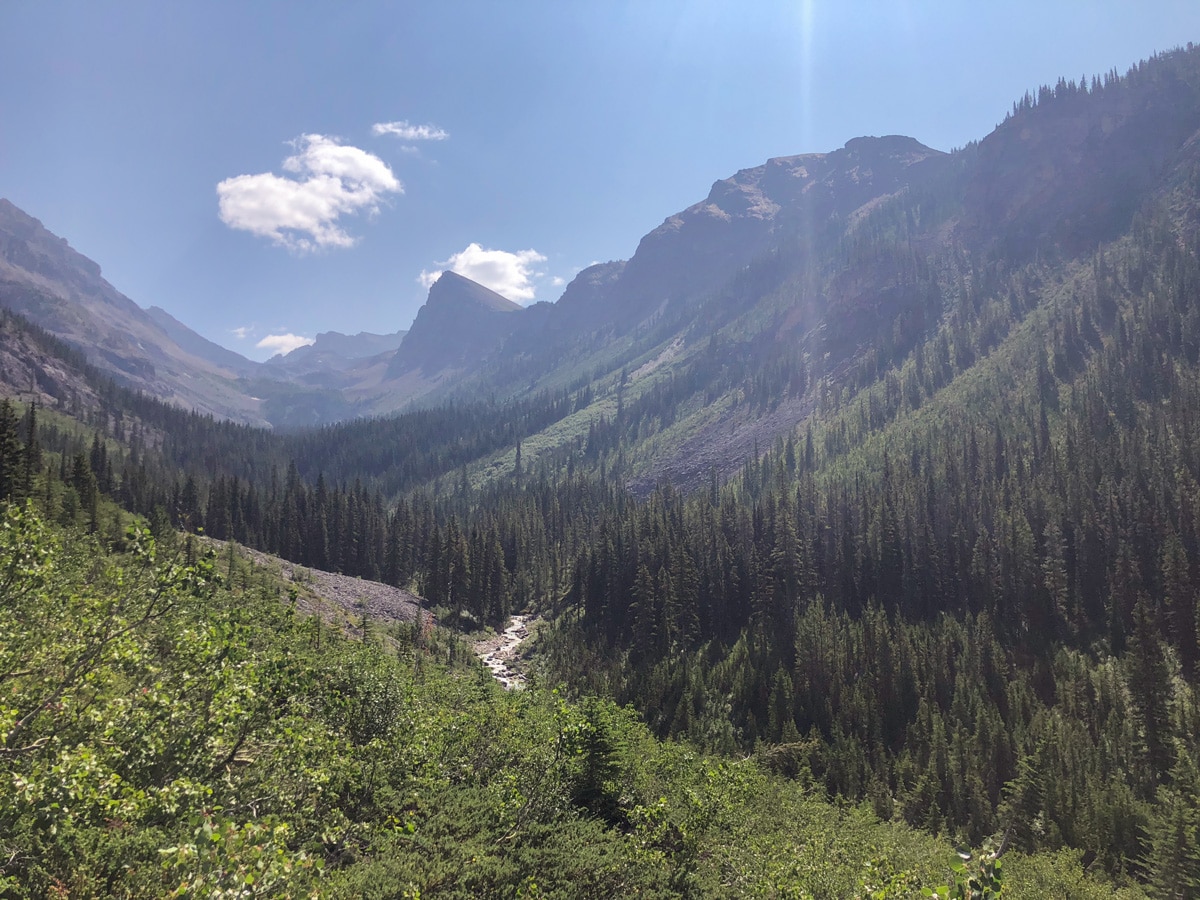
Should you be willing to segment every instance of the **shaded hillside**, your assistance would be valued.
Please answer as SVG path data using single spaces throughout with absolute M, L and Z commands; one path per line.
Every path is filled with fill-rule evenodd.
M 1022 99 L 1007 120 L 979 144 L 977 158 L 967 176 L 957 234 L 961 241 L 990 248 L 1010 261 L 1024 261 L 1039 249 L 1055 248 L 1067 255 L 1090 252 L 1100 242 L 1114 239 L 1127 229 L 1134 214 L 1180 161 L 1181 151 L 1200 126 L 1200 85 L 1194 51 L 1179 52 L 1134 66 L 1122 80 L 1111 73 L 1086 85 L 1063 81 Z

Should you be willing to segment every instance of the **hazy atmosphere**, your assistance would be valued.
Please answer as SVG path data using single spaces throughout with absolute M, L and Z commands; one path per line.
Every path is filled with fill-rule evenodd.
M 670 214 L 702 199 L 713 181 L 776 156 L 830 151 L 859 135 L 906 134 L 943 151 L 986 136 L 1024 92 L 1057 80 L 1121 69 L 1198 31 L 1200 10 L 1195 3 L 797 3 L 358 3 L 331 8 L 283 3 L 6 3 L 0 11 L 0 194 L 7 197 L 102 266 L 107 280 L 142 306 L 158 305 L 212 340 L 259 360 L 327 330 L 391 332 L 409 326 L 435 274 L 451 267 L 522 304 L 557 300 L 566 281 L 589 263 L 632 256 L 639 238 Z

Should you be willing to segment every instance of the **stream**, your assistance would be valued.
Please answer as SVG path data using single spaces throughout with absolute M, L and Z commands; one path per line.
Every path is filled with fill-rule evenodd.
M 510 667 L 510 662 L 516 657 L 518 648 L 529 635 L 528 625 L 531 616 L 512 616 L 505 630 L 499 635 L 476 643 L 474 648 L 476 653 L 495 679 L 507 689 L 523 689 L 526 683 L 525 676 Z

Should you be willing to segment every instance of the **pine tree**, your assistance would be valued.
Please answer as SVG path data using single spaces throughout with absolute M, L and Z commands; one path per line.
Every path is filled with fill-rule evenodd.
M 1159 788 L 1149 831 L 1150 848 L 1146 864 L 1154 896 L 1170 900 L 1200 896 L 1200 784 L 1195 763 L 1182 753 L 1171 771 L 1170 785 Z
M 1172 694 L 1170 674 L 1160 641 L 1150 615 L 1147 602 L 1143 595 L 1134 608 L 1134 626 L 1128 649 L 1128 683 L 1143 743 L 1149 784 L 1154 785 L 1164 780 L 1172 765 L 1171 728 L 1169 705 Z
M 33 496 L 36 491 L 35 481 L 42 468 L 42 453 L 38 435 L 37 410 L 37 403 L 35 399 L 29 405 L 24 423 L 25 440 L 24 459 L 23 496 Z
M 7 398 L 0 402 L 0 502 L 12 499 L 20 499 L 25 468 L 18 436 L 18 421 L 11 403 Z

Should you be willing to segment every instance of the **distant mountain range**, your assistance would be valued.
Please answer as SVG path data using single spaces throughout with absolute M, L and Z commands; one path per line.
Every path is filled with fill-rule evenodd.
M 6 200 L 0 203 L 0 303 L 84 351 L 89 361 L 131 387 L 200 411 L 253 424 L 303 424 L 392 411 L 473 390 L 481 378 L 491 379 L 497 368 L 523 372 L 519 381 L 507 376 L 499 384 L 509 394 L 520 394 L 528 371 L 530 384 L 553 380 L 556 372 L 584 343 L 595 353 L 671 304 L 693 302 L 812 222 L 844 215 L 905 188 L 929 161 L 945 156 L 908 138 L 862 139 L 837 152 L 774 160 L 716 183 L 707 199 L 671 217 L 643 239 L 633 259 L 591 266 L 578 274 L 556 304 L 541 303 L 527 309 L 454 272 L 445 272 L 434 284 L 410 331 L 388 335 L 321 333 L 314 343 L 260 365 L 204 338 L 160 308 L 142 309 L 102 279 L 100 268 Z
M 1108 89 L 1063 84 L 1017 103 L 1011 116 L 984 139 L 950 154 L 934 150 L 907 136 L 859 137 L 834 151 L 773 159 L 716 182 L 703 200 L 671 216 L 642 239 L 630 260 L 601 263 L 579 272 L 557 301 L 523 308 L 467 278 L 447 271 L 436 281 L 409 331 L 389 335 L 322 333 L 313 344 L 259 365 L 216 345 L 156 307 L 145 311 L 106 283 L 98 267 L 8 201 L 0 201 L 0 303 L 82 351 L 91 363 L 121 382 L 183 406 L 242 422 L 278 425 L 317 424 L 484 394 L 501 399 L 587 387 L 594 401 L 554 439 L 571 441 L 614 410 L 683 377 L 694 383 L 711 358 L 728 376 L 705 389 L 705 403 L 685 405 L 672 413 L 671 437 L 646 454 L 641 477 L 648 483 L 664 474 L 688 483 L 712 468 L 731 473 L 758 446 L 804 421 L 816 398 L 797 384 L 758 409 L 744 403 L 763 367 L 800 367 L 808 385 L 819 379 L 832 386 L 867 358 L 884 365 L 915 345 L 950 301 L 929 296 L 932 281 L 911 276 L 925 266 L 938 265 L 937 284 L 981 278 L 960 259 L 1001 260 L 1011 268 L 1047 252 L 1076 256 L 1129 230 L 1136 210 L 1170 187 L 1200 160 L 1200 92 L 1196 52 L 1180 52 L 1135 70 Z M 879 249 L 881 236 L 906 233 L 906 255 Z

